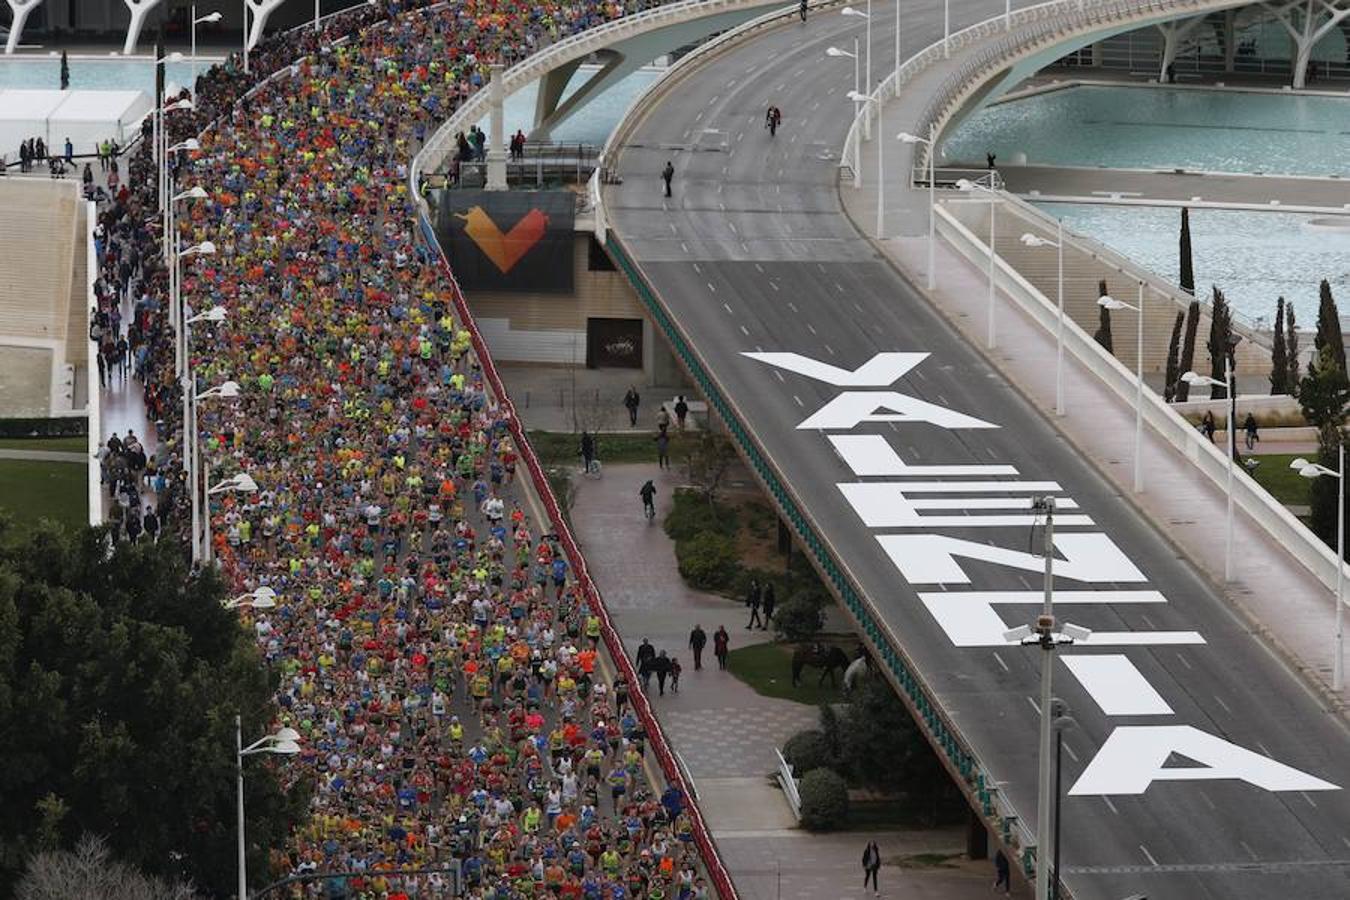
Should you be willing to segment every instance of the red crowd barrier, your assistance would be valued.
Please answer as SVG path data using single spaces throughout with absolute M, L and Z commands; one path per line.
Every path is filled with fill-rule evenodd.
M 507 422 L 521 460 L 525 463 L 535 490 L 544 505 L 552 527 L 559 538 L 573 572 L 589 607 L 600 620 L 603 639 L 611 657 L 630 686 L 630 699 L 649 739 L 649 745 L 655 755 L 668 782 L 678 787 L 684 794 L 696 844 L 709 877 L 721 900 L 738 900 L 738 894 L 721 859 L 706 823 L 641 686 L 641 682 L 608 613 L 598 589 L 589 575 L 585 560 L 566 522 L 541 464 L 517 415 L 442 249 L 424 229 L 423 237 L 436 253 L 443 273 L 451 285 L 454 302 L 463 325 L 469 332 L 472 344 L 486 378 L 506 415 Z

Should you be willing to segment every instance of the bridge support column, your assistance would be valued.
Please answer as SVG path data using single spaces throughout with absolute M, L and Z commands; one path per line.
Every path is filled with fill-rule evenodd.
M 43 0 L 6 0 L 12 12 L 12 21 L 7 40 L 5 52 L 8 55 L 14 53 L 18 46 L 27 17 Z
M 540 78 L 537 95 L 533 125 L 537 127 L 549 120 L 557 110 L 562 101 L 562 95 L 581 63 L 582 59 L 578 59 L 552 70 Z
M 490 109 L 485 190 L 504 190 L 508 188 L 506 172 L 506 152 L 504 148 L 504 65 L 495 64 L 490 67 Z
M 1204 15 L 1174 22 L 1163 23 L 1156 26 L 1164 38 L 1164 44 L 1159 73 L 1159 83 L 1166 83 L 1169 69 L 1174 63 L 1180 43 L 1192 33 L 1205 19 Z
M 264 32 L 268 18 L 285 0 L 244 0 L 251 14 L 251 24 L 249 25 L 246 44 L 247 48 L 251 50 L 256 47 Z
M 1345 0 L 1296 0 L 1279 7 L 1265 4 L 1287 31 L 1295 45 L 1295 53 L 1292 62 L 1292 84 L 1295 89 L 1303 89 L 1306 85 L 1308 68 L 1313 50 L 1320 41 L 1339 26 L 1350 14 L 1350 6 L 1338 6 Z
M 1223 31 L 1224 65 L 1224 72 L 1229 73 L 1234 72 L 1236 52 L 1236 10 L 1226 10 L 1224 14 Z
M 146 17 L 152 9 L 159 5 L 162 0 L 123 0 L 129 11 L 131 17 L 124 42 L 123 55 L 129 55 L 134 52 Z

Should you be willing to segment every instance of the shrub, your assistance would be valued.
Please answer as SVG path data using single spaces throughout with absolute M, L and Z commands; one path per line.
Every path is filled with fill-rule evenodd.
M 737 529 L 736 515 L 732 509 L 719 505 L 711 505 L 701 493 L 685 489 L 675 491 L 672 500 L 672 507 L 663 524 L 667 533 L 675 541 L 686 541 L 704 533 L 715 533 L 729 540 L 735 537 Z
M 813 831 L 827 831 L 842 827 L 847 823 L 849 807 L 847 786 L 842 776 L 828 768 L 817 768 L 802 777 L 799 787 L 801 802 L 801 819 L 803 827 Z
M 788 601 L 775 610 L 774 625 L 776 631 L 784 640 L 795 642 L 810 640 L 818 634 L 823 626 L 824 616 L 822 609 L 809 598 L 795 593 Z
M 815 729 L 808 729 L 799 732 L 787 740 L 782 749 L 782 755 L 792 767 L 795 775 L 800 778 L 814 770 L 828 765 L 833 758 L 828 738 L 822 731 Z
M 736 575 L 738 565 L 735 552 L 730 540 L 724 536 L 710 532 L 702 532 L 687 540 L 677 541 L 676 553 L 679 572 L 690 586 L 705 590 L 719 589 L 731 584 Z
M 68 417 L 40 418 L 0 418 L 0 437 L 12 438 L 73 436 L 83 436 L 88 434 L 88 418 L 81 416 Z

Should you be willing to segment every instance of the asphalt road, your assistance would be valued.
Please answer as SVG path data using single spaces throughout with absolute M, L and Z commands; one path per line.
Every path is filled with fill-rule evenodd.
M 1125 653 L 1176 713 L 1163 723 L 1191 725 L 1339 785 L 1350 785 L 1350 735 L 1267 648 L 1247 632 L 1218 593 L 1090 467 L 1075 456 L 1057 432 L 876 255 L 843 215 L 835 188 L 836 154 L 851 113 L 852 61 L 825 58 L 825 46 L 850 46 L 859 25 L 834 13 L 760 37 L 691 74 L 644 119 L 617 162 L 624 184 L 606 190 L 611 223 L 676 322 L 702 355 L 783 478 L 797 491 L 880 617 L 886 621 L 1018 810 L 1034 824 L 1039 661 L 1035 650 L 954 647 L 835 485 L 856 480 L 820 432 L 795 427 L 839 389 L 747 359 L 745 351 L 793 351 L 850 369 L 881 351 L 925 351 L 932 354 L 893 389 L 997 423 L 998 429 L 948 431 L 924 424 L 860 426 L 888 439 L 907 464 L 1013 464 L 1024 479 L 1056 480 L 1168 598 L 1167 605 L 1075 606 L 1070 619 L 1100 631 L 1199 630 L 1205 644 L 1128 648 Z M 1350 799 L 1345 791 L 1275 793 L 1232 781 L 1157 781 L 1142 795 L 1065 798 L 1063 816 L 1065 878 L 1077 898 L 1292 898 L 1319 900 L 1350 897 Z M 1117 725 L 1159 723 L 1155 717 L 1107 717 L 1060 662 L 1055 693 L 1069 702 L 1079 726 L 1066 737 L 1066 789 Z M 976 562 L 967 566 L 976 590 L 1038 590 L 1040 576 Z M 1027 550 L 1027 528 L 946 528 L 941 533 Z M 905 17 L 907 53 L 941 30 L 941 6 Z M 889 59 L 892 20 L 878 4 L 875 45 L 879 61 Z M 774 140 L 761 127 L 769 103 L 782 108 L 784 125 Z M 662 198 L 658 174 L 668 158 L 675 164 L 674 199 Z M 993 11 L 967 3 L 952 10 L 957 28 Z M 1000 607 L 1009 624 L 1031 619 L 1035 606 Z

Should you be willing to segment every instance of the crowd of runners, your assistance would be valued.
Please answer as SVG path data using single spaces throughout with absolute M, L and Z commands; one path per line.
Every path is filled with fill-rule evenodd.
M 311 816 L 273 856 L 272 878 L 307 872 L 362 872 L 357 879 L 320 878 L 292 887 L 295 896 L 427 897 L 444 896 L 451 872 L 396 875 L 391 870 L 443 869 L 460 859 L 466 898 L 708 898 L 685 798 L 678 789 L 653 790 L 649 741 L 625 680 L 607 678 L 601 621 L 586 604 L 559 541 L 529 509 L 516 483 L 520 459 L 437 258 L 419 240 L 406 167 L 416 148 L 465 96 L 485 83 L 488 63 L 521 58 L 545 43 L 632 11 L 617 3 L 453 2 L 430 7 L 387 0 L 268 41 L 252 52 L 250 77 L 232 60 L 202 75 L 192 114 L 168 116 L 171 143 L 199 137 L 201 149 L 173 160 L 176 193 L 201 185 L 210 197 L 178 206 L 178 246 L 213 242 L 216 253 L 186 260 L 182 286 L 191 310 L 226 307 L 224 323 L 194 326 L 190 355 L 198 391 L 234 380 L 239 398 L 200 404 L 200 443 L 209 483 L 247 472 L 258 491 L 214 494 L 209 508 L 215 557 L 238 591 L 272 588 L 279 604 L 244 614 L 267 661 L 280 672 L 280 724 L 301 732 L 303 753 L 285 764 L 288 778 L 313 784 Z M 181 420 L 149 141 L 132 154 L 126 183 L 100 210 L 101 287 L 108 306 L 128 294 L 137 308 L 129 352 L 159 426 L 159 517 L 166 534 L 186 535 Z M 246 94 L 261 74 L 287 70 Z

